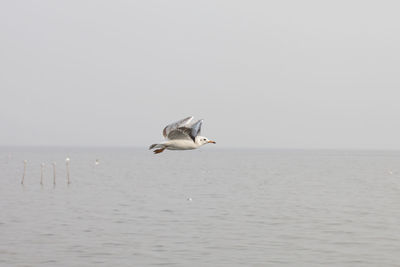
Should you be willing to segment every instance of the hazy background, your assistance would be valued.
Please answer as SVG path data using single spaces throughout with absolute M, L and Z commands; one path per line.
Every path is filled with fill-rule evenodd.
M 395 1 L 204 1 L 14 1 L 2 0 L 0 6 L 0 145 L 146 146 L 161 139 L 161 130 L 168 123 L 190 115 L 204 119 L 203 134 L 217 142 L 219 147 L 328 148 L 400 149 L 400 91 L 400 30 L 399 3 Z

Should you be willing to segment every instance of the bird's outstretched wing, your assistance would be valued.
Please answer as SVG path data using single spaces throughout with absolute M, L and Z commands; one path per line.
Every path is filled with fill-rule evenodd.
M 193 140 L 192 136 L 191 138 L 191 133 L 192 129 L 190 128 L 184 127 L 180 127 L 169 132 L 168 136 L 167 134 L 167 139 L 172 140 L 178 140 L 176 139 L 183 140 Z
M 194 142 L 195 137 L 199 135 L 201 131 L 201 128 L 203 121 L 202 119 L 198 121 L 191 126 L 191 133 L 190 135 Z
M 194 123 L 191 123 L 193 119 L 193 117 L 191 116 L 176 122 L 172 123 L 168 125 L 164 128 L 163 133 L 164 137 L 168 139 L 169 140 L 178 140 L 176 139 L 185 140 L 193 140 L 193 142 L 195 142 L 195 138 L 199 135 L 201 131 L 201 127 L 203 120 L 200 120 Z
M 180 127 L 176 129 L 171 130 L 167 135 L 167 139 L 171 140 L 175 140 L 179 139 L 184 140 L 191 140 L 195 143 L 195 139 L 200 133 L 203 120 L 198 121 L 192 125 L 188 124 L 188 126 Z
M 190 123 L 193 119 L 193 116 L 191 116 L 186 118 L 170 124 L 166 126 L 163 130 L 163 136 L 166 138 L 170 138 L 167 136 L 171 133 L 170 132 L 179 128 L 185 127 L 190 128 Z

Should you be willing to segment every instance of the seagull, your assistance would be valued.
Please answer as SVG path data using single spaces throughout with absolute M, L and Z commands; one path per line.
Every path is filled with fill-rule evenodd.
M 156 154 L 163 152 L 165 149 L 172 150 L 190 150 L 198 148 L 203 145 L 210 143 L 216 144 L 216 142 L 210 140 L 205 137 L 199 135 L 201 130 L 201 126 L 203 121 L 202 119 L 192 124 L 193 118 L 195 117 L 191 116 L 186 118 L 170 124 L 166 126 L 163 130 L 163 135 L 167 140 L 158 144 L 152 144 L 149 148 L 150 150 L 155 149 L 153 152 Z

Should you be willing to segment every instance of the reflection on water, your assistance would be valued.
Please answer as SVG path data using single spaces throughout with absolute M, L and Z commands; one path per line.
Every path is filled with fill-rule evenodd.
M 197 151 L 171 152 L 155 155 L 143 149 L 4 149 L 0 150 L 0 211 L 0 266 L 138 266 L 161 265 L 186 266 L 273 266 L 285 265 L 296 266 L 396 266 L 400 261 L 400 152 L 299 151 L 235 150 L 202 149 Z M 52 162 L 57 162 L 57 184 L 53 186 Z M 70 183 L 68 186 L 65 157 L 70 156 Z M 28 162 L 23 186 L 21 182 L 25 158 Z M 42 186 L 40 185 L 42 161 L 45 163 Z

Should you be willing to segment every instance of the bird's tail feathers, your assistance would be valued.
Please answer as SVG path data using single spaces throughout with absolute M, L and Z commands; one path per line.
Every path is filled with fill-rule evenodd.
M 156 147 L 158 144 L 152 144 L 151 146 L 150 144 L 149 150 L 150 150 Z
M 156 148 L 164 148 L 163 144 L 152 144 L 151 146 L 150 144 L 149 150 Z

